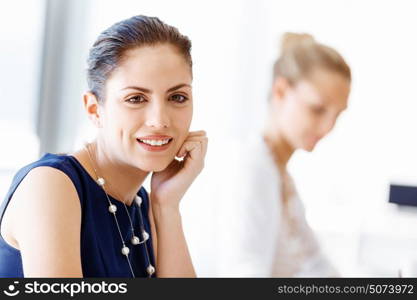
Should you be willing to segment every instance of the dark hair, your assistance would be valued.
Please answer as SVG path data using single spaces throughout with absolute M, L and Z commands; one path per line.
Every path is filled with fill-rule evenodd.
M 126 51 L 137 47 L 148 46 L 167 43 L 173 45 L 185 59 L 188 64 L 192 67 L 191 49 L 191 42 L 188 37 L 181 34 L 177 28 L 166 24 L 156 17 L 151 17 L 140 15 L 116 23 L 104 31 L 100 34 L 90 50 L 87 62 L 88 64 L 87 78 L 89 90 L 101 101 L 104 101 L 103 88 L 112 71 L 117 67 Z

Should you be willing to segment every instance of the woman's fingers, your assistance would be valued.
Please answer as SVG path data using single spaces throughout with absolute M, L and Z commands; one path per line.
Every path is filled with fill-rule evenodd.
M 186 140 L 183 144 L 178 152 L 177 156 L 179 157 L 183 157 L 188 153 L 192 158 L 195 157 L 195 153 L 198 151 L 202 151 L 202 146 L 200 141 L 190 141 Z
M 187 139 L 188 138 L 198 136 L 206 136 L 206 131 L 202 130 L 198 130 L 200 131 L 195 131 L 189 132 Z
M 196 131 L 194 132 L 190 132 L 188 136 L 179 150 L 177 154 L 177 157 L 184 157 L 188 152 L 195 151 L 196 148 L 199 148 L 203 154 L 203 158 L 206 152 L 208 139 L 207 139 L 205 131 Z
M 205 157 L 207 152 L 208 144 L 208 137 L 205 136 L 202 140 L 203 150 L 203 157 Z
M 206 136 L 200 136 L 198 137 L 194 137 L 187 139 L 189 140 L 187 141 L 198 142 L 202 145 L 201 146 L 203 157 L 205 157 L 207 151 L 208 139 Z

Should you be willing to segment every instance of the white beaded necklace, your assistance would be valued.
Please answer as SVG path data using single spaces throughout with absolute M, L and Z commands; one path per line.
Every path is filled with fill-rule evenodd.
M 135 277 L 135 276 L 130 260 L 129 256 L 130 250 L 126 245 L 121 232 L 118 220 L 116 215 L 117 207 L 111 201 L 105 188 L 106 180 L 105 182 L 104 178 L 99 176 L 89 150 L 88 144 L 86 144 L 85 147 L 90 161 L 96 176 L 96 182 L 103 190 L 106 196 L 107 200 L 109 204 L 108 210 L 114 217 L 115 223 L 117 227 L 121 240 L 122 246 L 121 250 L 121 254 L 125 256 L 127 260 L 132 276 Z M 141 230 L 142 240 L 140 240 L 138 236 L 136 236 L 132 221 L 128 210 L 126 204 L 122 202 L 124 206 L 129 219 L 132 235 L 131 239 L 130 241 L 132 245 L 143 245 L 145 249 L 146 257 L 148 264 L 146 271 L 149 278 L 155 273 L 155 269 L 152 265 L 150 261 L 150 257 L 148 249 L 146 242 L 149 238 L 149 234 L 145 231 L 144 227 L 143 218 L 141 210 L 142 198 L 136 195 L 134 200 L 135 200 L 139 207 L 140 222 L 141 222 L 140 226 Z

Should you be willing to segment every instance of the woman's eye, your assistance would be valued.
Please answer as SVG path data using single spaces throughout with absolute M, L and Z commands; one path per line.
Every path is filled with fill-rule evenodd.
M 134 104 L 139 103 L 145 102 L 146 100 L 143 96 L 139 95 L 135 96 L 134 96 L 127 99 L 126 102 Z
M 189 99 L 185 96 L 180 94 L 175 94 L 171 96 L 170 99 L 171 100 L 178 103 L 183 103 Z

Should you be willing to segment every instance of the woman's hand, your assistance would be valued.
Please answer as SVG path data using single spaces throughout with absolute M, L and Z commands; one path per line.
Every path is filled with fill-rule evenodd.
M 184 157 L 181 161 L 174 159 L 171 163 L 165 170 L 158 172 L 153 172 L 151 180 L 151 193 L 152 205 L 168 207 L 179 208 L 179 202 L 191 184 L 204 167 L 204 160 L 207 150 L 208 139 L 207 139 L 205 131 L 190 132 L 177 154 L 177 157 Z

